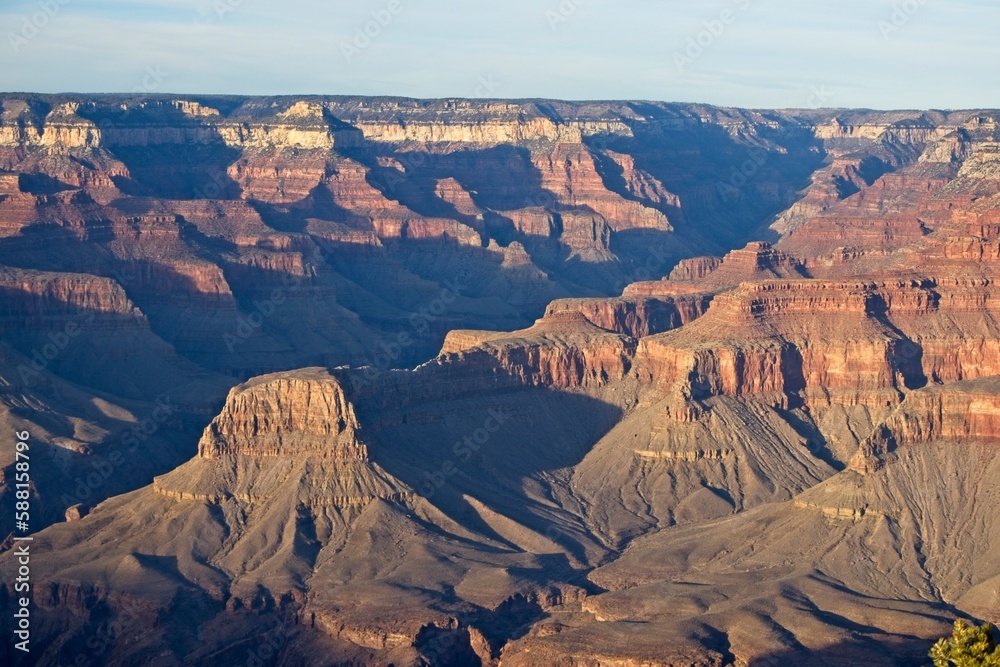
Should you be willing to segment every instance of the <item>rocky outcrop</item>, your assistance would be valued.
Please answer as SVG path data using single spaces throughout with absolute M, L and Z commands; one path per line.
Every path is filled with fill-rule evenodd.
M 837 207 L 839 202 L 867 189 L 885 175 L 916 164 L 927 146 L 950 131 L 942 126 L 942 119 L 925 114 L 914 114 L 908 118 L 892 117 L 905 114 L 893 114 L 873 122 L 863 121 L 857 124 L 838 118 L 817 124 L 814 131 L 816 136 L 822 140 L 831 158 L 828 165 L 813 174 L 810 184 L 799 199 L 778 217 L 770 228 L 786 237 L 799 227 Z M 957 117 L 949 122 L 958 122 Z
M 503 217 L 510 220 L 517 231 L 526 236 L 533 236 L 545 238 L 555 238 L 559 236 L 560 221 L 552 211 L 542 207 L 527 207 L 511 211 L 501 211 Z
M 886 465 L 885 457 L 900 448 L 931 443 L 955 443 L 954 446 L 969 447 L 979 444 L 994 444 L 1000 442 L 1000 380 L 995 376 L 986 378 L 932 386 L 911 393 L 889 418 L 882 423 L 863 444 L 850 465 L 853 469 L 866 475 Z
M 682 293 L 686 291 L 717 292 L 734 287 L 744 282 L 769 279 L 806 277 L 808 273 L 802 261 L 776 249 L 766 242 L 751 242 L 744 248 L 732 251 L 723 258 L 701 257 L 683 261 L 676 266 L 667 280 L 635 283 L 626 288 L 625 295 Z
M 637 339 L 675 329 L 693 321 L 705 313 L 711 302 L 711 296 L 704 294 L 691 294 L 650 298 L 627 297 L 608 299 L 568 299 L 551 302 L 546 311 L 546 318 L 565 312 L 581 313 L 587 321 L 603 329 L 619 333 Z
M 680 282 L 691 282 L 700 281 L 718 268 L 722 262 L 722 258 L 712 257 L 698 257 L 684 260 L 683 260 L 676 265 L 669 275 L 669 280 Z
M 303 200 L 318 186 L 327 174 L 326 156 L 323 151 L 308 151 L 303 155 L 290 155 L 288 149 L 273 149 L 248 152 L 227 169 L 227 175 L 239 185 L 246 198 L 269 203 L 289 203 Z
M 911 355 L 906 339 L 882 319 L 888 309 L 905 310 L 905 303 L 927 303 L 929 296 L 919 283 L 835 283 L 820 281 L 772 281 L 746 284 L 735 290 L 715 297 L 707 314 L 680 330 L 641 340 L 636 358 L 640 376 L 657 385 L 693 398 L 718 394 L 732 396 L 770 394 L 781 404 L 792 394 L 799 394 L 810 401 L 877 404 L 896 404 L 907 385 L 922 375 L 915 355 Z
M 0 172 L 0 196 L 8 196 L 21 194 L 20 180 L 19 174 L 14 173 Z
M 441 351 L 443 355 L 459 353 L 479 346 L 491 340 L 504 337 L 504 332 L 466 330 L 451 330 L 446 336 Z
M 262 377 L 232 390 L 223 410 L 208 427 L 199 444 L 199 456 L 208 460 L 234 454 L 257 457 L 294 456 L 309 454 L 340 458 L 366 458 L 366 448 L 357 442 L 355 435 L 360 426 L 351 403 L 337 380 L 323 373 L 311 376 L 277 377 Z
M 101 133 L 94 124 L 77 115 L 80 105 L 74 101 L 57 105 L 45 118 L 43 131 L 39 137 L 31 132 L 32 128 L 25 128 L 22 138 L 29 142 L 36 141 L 46 147 L 58 149 L 83 148 L 92 148 L 98 146 L 101 140 Z
M 111 280 L 83 274 L 54 274 L 0 267 L 0 290 L 4 295 L 0 312 L 0 325 L 9 332 L 16 331 L 22 332 L 28 328 L 59 329 L 74 321 L 79 326 L 97 318 L 131 320 L 131 326 L 149 327 L 145 317 L 128 298 L 119 284 Z
M 288 374 L 261 377 L 232 389 L 221 412 L 206 428 L 198 445 L 199 455 L 183 469 L 155 478 L 152 491 L 177 503 L 202 502 L 219 506 L 234 501 L 258 506 L 282 491 L 288 469 L 298 470 L 301 480 L 292 486 L 294 497 L 287 499 L 318 512 L 325 508 L 351 516 L 375 500 L 401 501 L 409 494 L 403 485 L 389 478 L 371 460 L 368 447 L 360 438 L 361 425 L 339 377 L 322 369 L 309 369 Z
M 608 189 L 598 170 L 594 157 L 586 147 L 580 144 L 558 144 L 549 152 L 533 155 L 533 163 L 541 176 L 541 188 L 554 194 L 558 202 L 570 206 L 583 206 L 593 211 L 606 221 L 610 230 L 617 232 L 627 229 L 650 229 L 670 232 L 673 228 L 663 212 L 634 200 L 628 199 Z M 661 199 L 660 195 L 654 195 L 654 199 Z
M 459 332 L 448 337 L 441 361 L 452 369 L 449 374 L 462 374 L 465 368 L 473 372 L 487 360 L 498 365 L 494 371 L 502 374 L 501 386 L 544 387 L 561 390 L 602 386 L 623 378 L 630 369 L 636 341 L 630 337 L 597 327 L 578 310 L 558 310 L 547 314 L 529 329 L 505 334 L 494 332 Z
M 863 248 L 866 252 L 895 250 L 917 242 L 932 230 L 952 225 L 954 212 L 970 206 L 968 196 L 972 191 L 984 194 L 994 191 L 997 136 L 995 119 L 988 115 L 956 118 L 932 131 L 922 130 L 923 134 L 907 144 L 907 150 L 895 150 L 896 160 L 885 154 L 879 161 L 889 172 L 864 182 L 846 190 L 843 201 L 832 203 L 796 229 L 780 243 L 779 248 L 798 255 L 814 257 L 837 251 L 837 248 Z M 847 183 L 841 176 L 840 184 Z
M 577 129 L 558 124 L 547 118 L 536 118 L 525 121 L 515 120 L 487 120 L 483 122 L 461 122 L 444 124 L 431 121 L 401 123 L 359 122 L 355 124 L 369 140 L 392 143 L 417 142 L 422 143 L 467 143 L 483 145 L 493 145 L 515 142 L 548 140 L 546 141 L 581 140 L 581 132 Z M 494 110 L 487 108 L 486 113 Z

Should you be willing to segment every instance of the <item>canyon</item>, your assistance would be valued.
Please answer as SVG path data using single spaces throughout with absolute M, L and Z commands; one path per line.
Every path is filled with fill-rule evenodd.
M 0 424 L 31 435 L 35 650 L 29 664 L 476 665 L 920 665 L 956 617 L 1000 623 L 1000 484 L 1000 132 L 995 111 L 738 110 L 691 104 L 376 98 L 0 94 Z M 14 506 L 14 454 L 1 459 L 0 499 Z M 16 602 L 6 574 L 0 600 L 5 620 Z M 0 548 L 4 573 L 15 563 L 9 538 Z M 11 513 L 0 516 L 3 536 L 14 533 Z M 4 645 L 5 665 L 24 660 Z

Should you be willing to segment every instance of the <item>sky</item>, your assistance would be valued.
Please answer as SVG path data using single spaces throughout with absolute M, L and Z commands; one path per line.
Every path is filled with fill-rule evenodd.
M 0 90 L 10 92 L 133 92 L 197 94 L 358 94 L 420 97 L 618 99 L 693 102 L 756 108 L 857 107 L 895 109 L 1000 108 L 1000 1 L 983 0 L 490 0 L 0 0 Z

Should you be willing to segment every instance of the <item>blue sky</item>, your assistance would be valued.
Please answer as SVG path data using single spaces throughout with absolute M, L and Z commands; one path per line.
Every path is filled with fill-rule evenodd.
M 382 94 L 424 97 L 542 97 L 572 99 L 640 99 L 697 102 L 749 107 L 796 107 L 949 108 L 1000 107 L 1000 4 L 994 0 L 649 0 L 219 0 L 4 0 L 0 9 L 0 90 L 50 92 L 156 92 L 260 94 Z

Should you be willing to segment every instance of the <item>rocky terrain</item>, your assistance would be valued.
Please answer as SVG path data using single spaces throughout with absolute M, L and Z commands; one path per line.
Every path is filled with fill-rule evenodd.
M 32 444 L 34 645 L 29 665 L 204 665 L 918 665 L 956 617 L 1000 622 L 1000 573 L 997 468 L 1000 421 L 1000 136 L 996 112 L 745 111 L 694 105 L 390 99 L 4 95 L 0 134 L 0 419 L 9 432 L 29 430 Z M 13 505 L 14 454 L 4 456 L 0 494 Z M 16 563 L 7 541 L 0 552 L 5 574 Z M 10 586 L 0 587 L 0 608 L 14 605 Z M 5 645 L 4 664 L 24 660 Z

